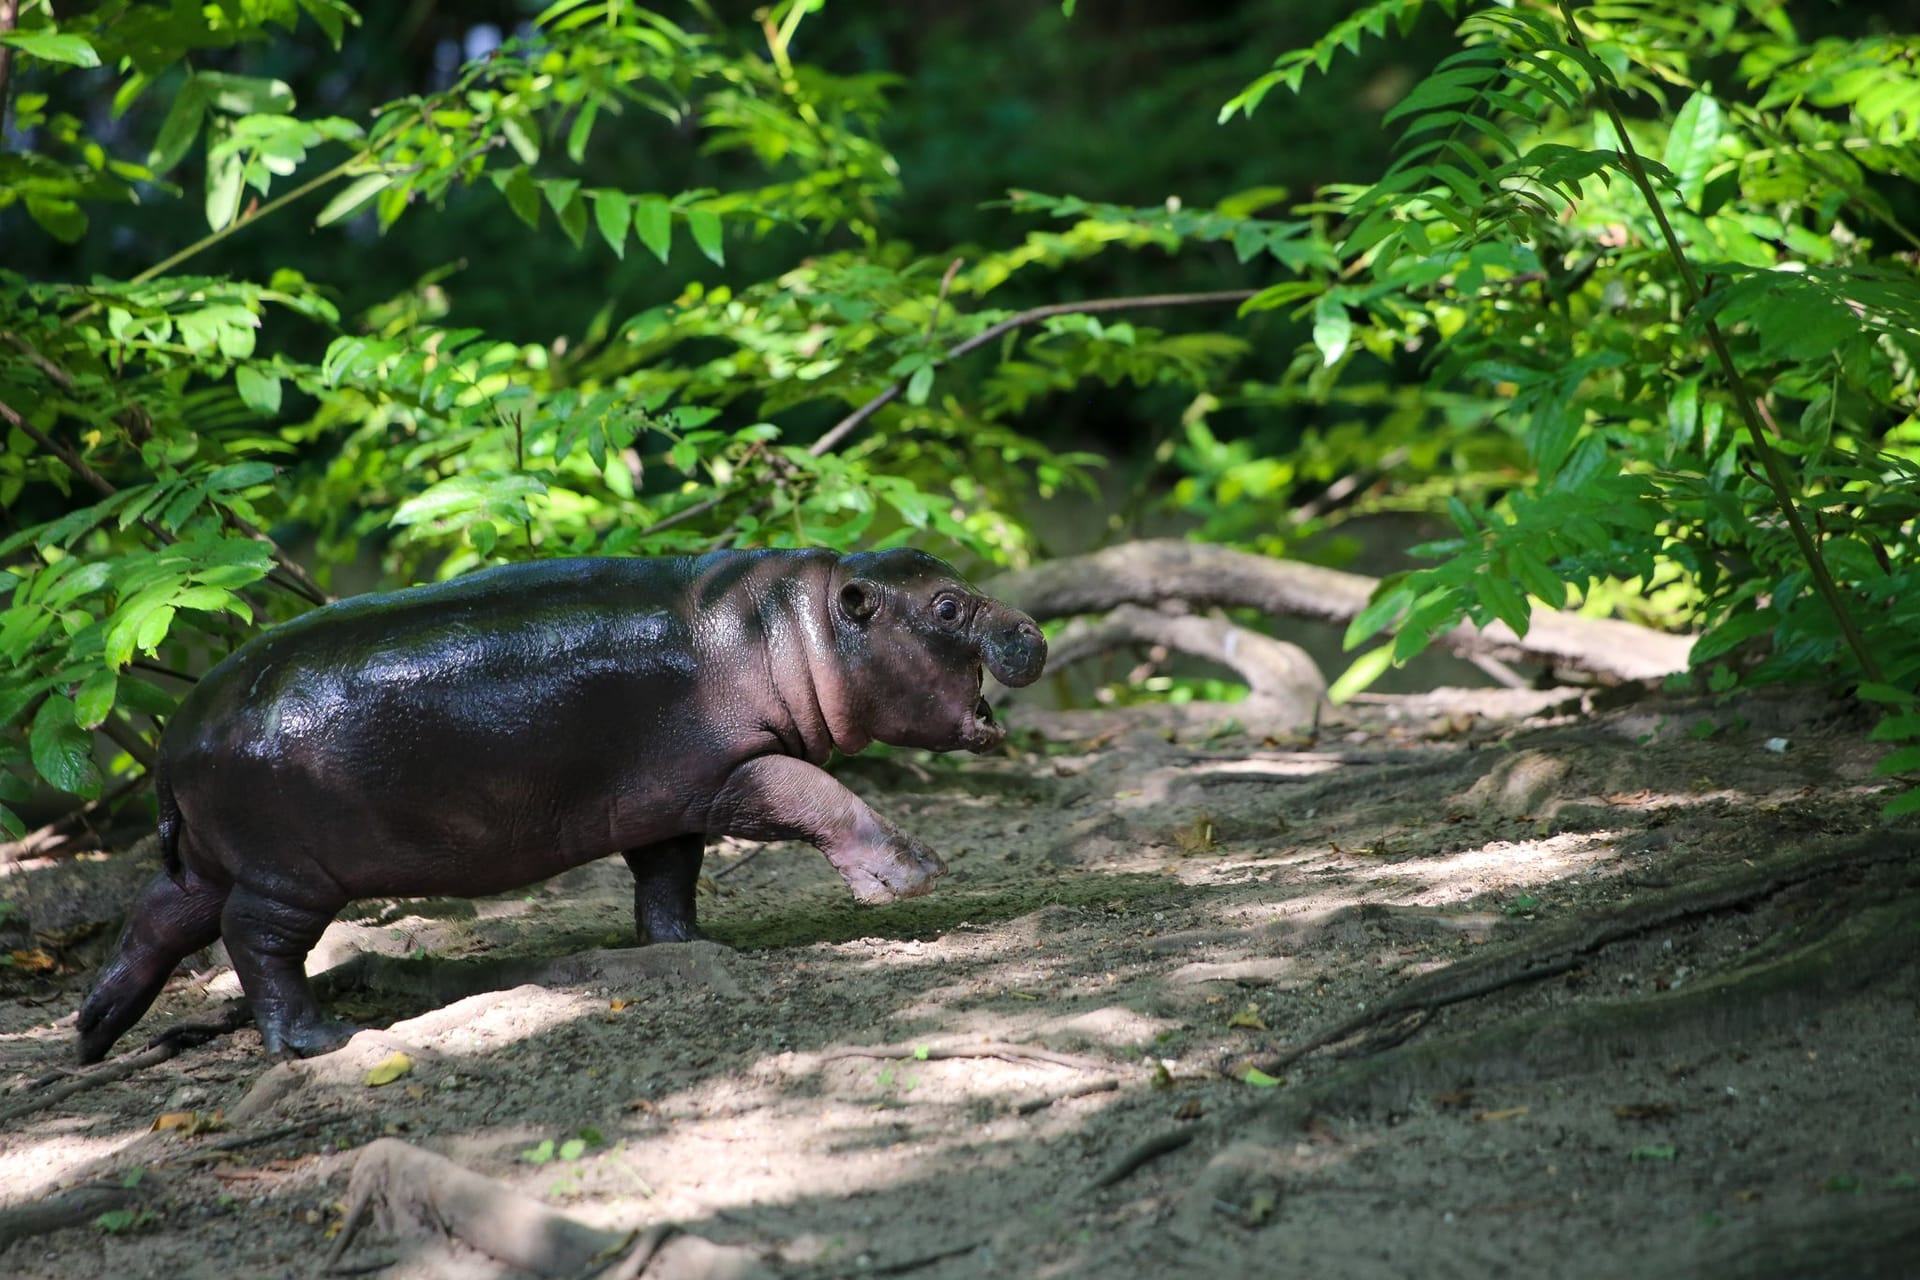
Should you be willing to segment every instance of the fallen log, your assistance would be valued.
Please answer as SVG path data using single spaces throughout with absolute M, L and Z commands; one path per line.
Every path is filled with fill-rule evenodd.
M 983 584 L 983 590 L 1042 621 L 1111 611 L 1122 605 L 1154 607 L 1171 600 L 1197 607 L 1247 607 L 1278 617 L 1301 617 L 1334 624 L 1347 624 L 1365 608 L 1379 582 L 1366 576 L 1293 561 L 1278 560 L 1204 543 L 1160 539 L 1131 542 L 998 576 Z M 1525 638 L 1499 622 L 1483 629 L 1464 622 L 1435 640 L 1460 655 L 1542 662 L 1617 682 L 1653 679 L 1686 669 L 1693 637 L 1672 635 L 1624 621 L 1587 618 L 1536 605 Z

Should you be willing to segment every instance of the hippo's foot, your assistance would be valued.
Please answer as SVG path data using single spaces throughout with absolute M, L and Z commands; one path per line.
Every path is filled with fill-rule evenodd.
M 696 832 L 624 852 L 624 857 L 635 878 L 634 917 L 639 945 L 703 940 L 705 936 L 695 923 L 697 883 L 704 856 L 705 835 Z
M 931 892 L 934 880 L 947 871 L 944 862 L 934 851 L 910 835 L 894 831 L 885 839 L 849 851 L 836 850 L 828 855 L 858 901 L 865 905 L 878 905 Z
M 651 922 L 637 925 L 638 944 L 642 946 L 708 940 L 708 935 L 690 921 L 665 923 Z
M 304 959 L 317 941 L 332 915 L 332 909 L 320 910 L 237 886 L 228 898 L 222 918 L 222 935 L 244 992 L 248 998 L 267 1053 L 275 1056 L 290 1052 L 305 1057 L 327 1052 L 345 1043 L 355 1029 L 322 1016 L 304 971 Z
M 155 1000 L 180 960 L 218 938 L 225 891 L 184 870 L 177 879 L 163 871 L 150 880 L 129 916 L 116 956 L 101 970 L 82 1005 L 77 1020 L 79 1061 L 84 1064 L 100 1061 L 119 1038 L 138 1021 Z
M 302 1058 L 316 1056 L 341 1048 L 359 1029 L 347 1023 L 323 1017 L 315 1010 L 298 1017 L 287 1016 L 286 1009 L 256 1008 L 255 1017 L 262 1039 L 263 1050 L 269 1055 L 277 1057 L 291 1054 Z

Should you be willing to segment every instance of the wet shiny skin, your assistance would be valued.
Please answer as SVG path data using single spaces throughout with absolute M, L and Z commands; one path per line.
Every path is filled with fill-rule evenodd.
M 944 866 L 931 850 L 887 822 L 819 768 L 832 748 L 852 754 L 873 741 L 935 749 L 989 750 L 1005 736 L 980 696 L 981 666 L 1016 687 L 1039 678 L 1046 645 L 1030 618 L 973 592 L 946 564 L 915 550 L 840 556 L 821 551 L 722 552 L 699 558 L 558 560 L 509 566 L 429 587 L 358 598 L 314 611 L 245 645 L 198 683 L 163 734 L 157 783 L 167 869 L 148 885 L 80 1014 L 80 1056 L 95 1061 L 144 1013 L 181 957 L 223 936 L 269 1051 L 321 1052 L 346 1033 L 320 1016 L 301 966 L 331 916 L 355 897 L 498 893 L 612 853 L 624 854 L 636 877 L 635 925 L 642 942 L 698 938 L 692 897 L 707 834 L 807 840 L 820 847 L 862 902 L 925 893 Z

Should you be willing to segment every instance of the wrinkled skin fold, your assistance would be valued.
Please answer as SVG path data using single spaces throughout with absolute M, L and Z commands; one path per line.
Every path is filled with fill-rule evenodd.
M 609 854 L 622 854 L 635 875 L 635 925 L 641 943 L 697 939 L 693 894 L 708 835 L 805 840 L 819 847 L 862 903 L 926 893 L 945 866 L 930 848 L 890 824 L 821 768 L 834 749 L 851 755 L 873 742 L 938 750 L 992 751 L 1006 736 L 982 694 L 983 669 L 1011 687 L 1032 683 L 1044 667 L 1046 643 L 1030 617 L 976 593 L 945 563 L 915 550 L 839 555 L 821 551 L 722 552 L 696 558 L 555 560 L 496 568 L 451 582 L 338 602 L 259 636 L 214 667 L 187 697 L 162 736 L 156 781 L 165 869 L 148 884 L 79 1014 L 79 1057 L 95 1062 L 144 1014 L 182 957 L 223 937 L 269 1052 L 319 1053 L 339 1044 L 350 1030 L 324 1019 L 303 973 L 304 958 L 335 913 L 357 897 L 503 893 Z

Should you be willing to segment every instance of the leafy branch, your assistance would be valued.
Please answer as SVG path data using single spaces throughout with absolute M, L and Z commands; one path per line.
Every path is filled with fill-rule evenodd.
M 1660 230 L 1691 307 L 1699 311 L 1702 325 L 1734 400 L 1748 427 L 1750 442 L 1815 585 L 1840 627 L 1863 673 L 1876 684 L 1885 681 L 1878 662 L 1851 613 L 1799 511 L 1793 485 L 1761 419 L 1761 407 L 1732 356 L 1715 316 L 1701 307 L 1705 299 L 1689 259 L 1674 230 L 1619 111 L 1604 64 L 1594 57 L 1575 17 L 1571 0 L 1558 0 L 1571 43 L 1585 56 L 1595 91 L 1619 141 L 1623 162 Z

